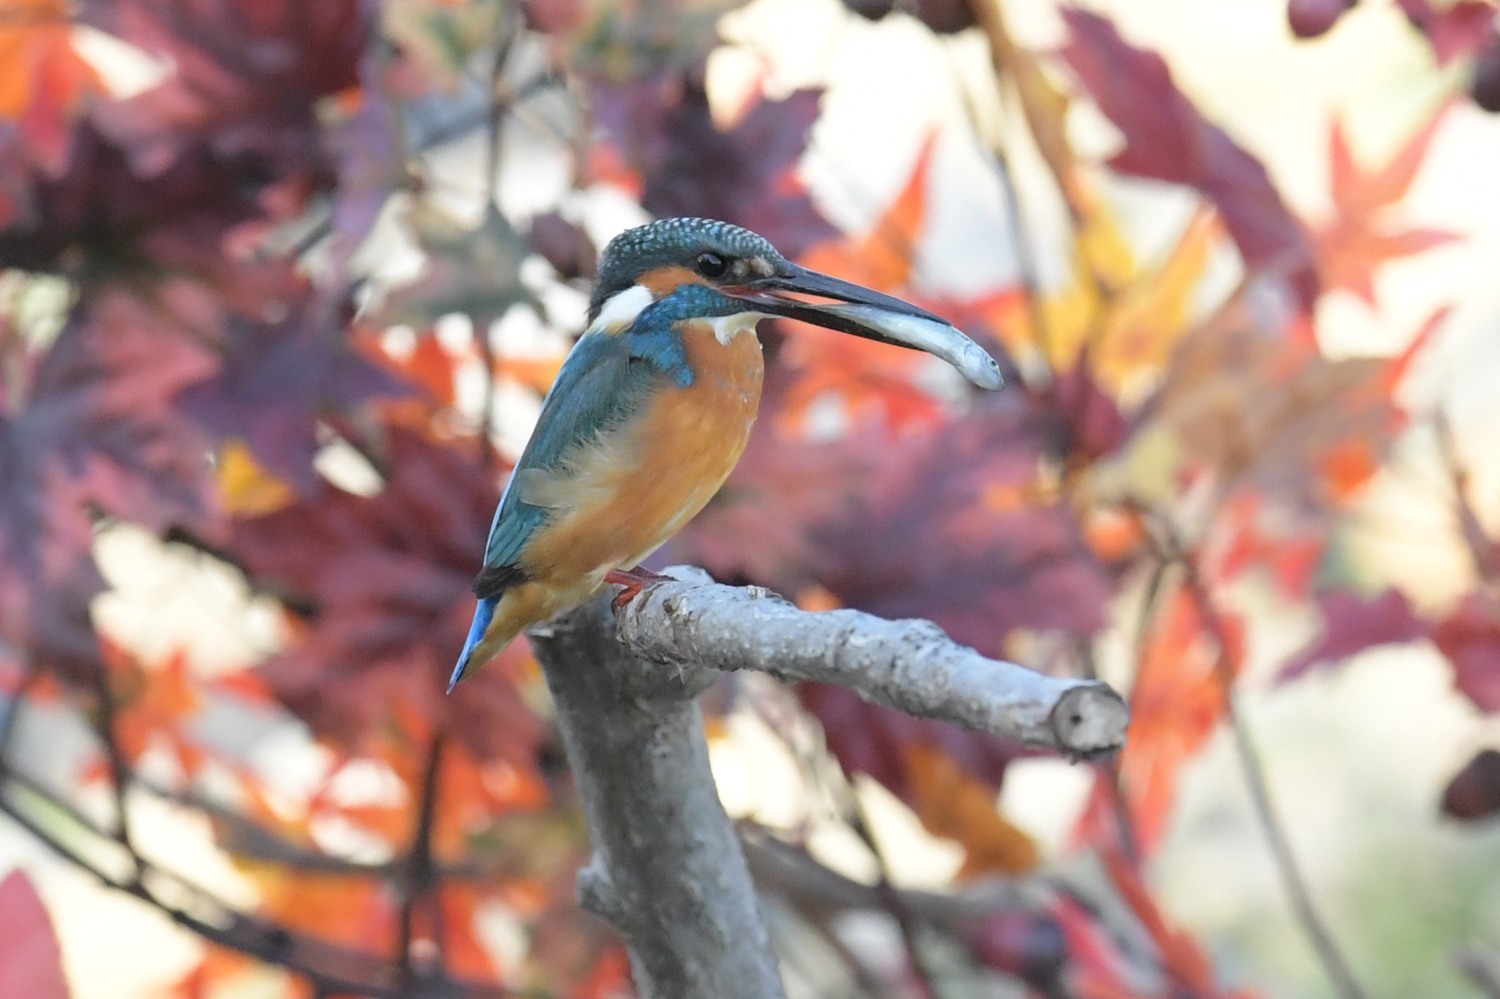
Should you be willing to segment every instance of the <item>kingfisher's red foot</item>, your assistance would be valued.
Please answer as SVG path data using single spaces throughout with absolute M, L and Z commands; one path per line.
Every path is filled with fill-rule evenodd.
M 606 584 L 622 586 L 621 590 L 612 601 L 612 608 L 618 611 L 637 596 L 644 589 L 656 583 L 673 578 L 639 566 L 629 569 L 613 569 L 607 572 L 604 580 Z

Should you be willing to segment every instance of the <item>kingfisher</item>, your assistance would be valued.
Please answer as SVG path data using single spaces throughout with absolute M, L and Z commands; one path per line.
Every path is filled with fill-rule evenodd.
M 630 229 L 610 240 L 600 258 L 585 331 L 565 359 L 495 512 L 473 590 L 479 601 L 473 623 L 449 683 L 449 691 L 531 625 L 589 599 L 609 583 L 624 586 L 616 601 L 629 600 L 660 577 L 639 564 L 691 520 L 715 495 L 741 456 L 757 415 L 765 366 L 755 325 L 763 318 L 786 317 L 873 340 L 922 350 L 947 361 L 980 388 L 997 389 L 1004 383 L 996 360 L 943 318 L 897 299 L 796 265 L 755 232 L 717 220 L 674 217 Z

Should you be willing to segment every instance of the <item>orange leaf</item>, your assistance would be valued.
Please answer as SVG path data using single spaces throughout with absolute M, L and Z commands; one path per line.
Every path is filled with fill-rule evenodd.
M 1380 466 L 1380 459 L 1369 440 L 1354 438 L 1334 444 L 1324 456 L 1322 472 L 1329 494 L 1336 499 L 1345 499 L 1357 490 L 1373 476 Z
M 1037 847 L 1029 836 L 998 813 L 993 790 L 972 777 L 946 753 L 935 747 L 918 742 L 904 747 L 914 810 L 925 826 L 933 834 L 958 841 L 965 848 L 966 858 L 959 877 L 968 878 L 990 873 L 1013 874 L 1033 869 L 1039 860 Z
M 238 952 L 215 946 L 208 946 L 202 960 L 172 986 L 169 999 L 211 999 L 224 993 L 232 983 L 258 967 L 254 961 Z
M 1391 260 L 1419 253 L 1459 238 L 1455 234 L 1442 230 L 1396 227 L 1389 217 L 1396 205 L 1405 198 L 1425 159 L 1432 140 L 1445 115 L 1442 108 L 1412 134 L 1383 165 L 1369 170 L 1356 164 L 1340 122 L 1336 119 L 1331 123 L 1329 140 L 1330 184 L 1334 210 L 1331 216 L 1313 231 L 1321 277 L 1326 288 L 1344 288 L 1374 306 L 1373 278 L 1376 271 Z
M 941 412 L 940 402 L 914 382 L 914 374 L 923 358 L 915 352 L 901 347 L 834 334 L 810 333 L 790 336 L 781 356 L 799 371 L 777 413 L 782 428 L 792 432 L 802 427 L 816 403 L 828 397 L 840 400 L 851 423 L 883 419 L 896 428 L 935 420 Z
M 121 701 L 117 709 L 116 729 L 122 750 L 128 759 L 135 760 L 152 744 L 153 739 L 165 741 L 177 756 L 185 772 L 194 773 L 205 755 L 187 732 L 186 724 L 198 712 L 201 702 L 199 684 L 181 651 L 175 652 L 156 667 L 145 667 L 124 653 L 106 647 L 106 654 L 116 674 L 115 688 Z
M 395 941 L 395 909 L 390 895 L 375 881 L 370 878 L 291 870 L 281 864 L 242 864 L 261 891 L 263 913 L 287 929 L 314 934 L 326 942 L 387 954 Z
M 578 985 L 577 995 L 584 999 L 609 999 L 630 994 L 632 980 L 627 952 L 621 947 L 615 946 L 603 951 L 586 979 Z
M 1228 539 L 1222 551 L 1216 553 L 1214 577 L 1226 583 L 1252 569 L 1266 569 L 1288 599 L 1301 599 L 1307 596 L 1328 544 L 1327 532 L 1320 522 L 1310 526 L 1285 516 L 1284 512 L 1269 502 L 1265 493 L 1258 491 L 1244 491 L 1231 498 L 1217 519 L 1215 533 Z
M 1105 867 L 1121 896 L 1157 947 L 1162 965 L 1178 991 L 1204 999 L 1251 999 L 1252 994 L 1246 990 L 1227 991 L 1216 983 L 1212 965 L 1202 949 L 1190 936 L 1174 929 L 1169 925 L 1135 868 L 1130 865 L 1119 850 L 1107 849 L 1102 853 Z
M 509 377 L 534 390 L 539 394 L 545 394 L 555 380 L 560 370 L 564 359 L 562 355 L 539 358 L 516 357 L 502 358 L 496 362 L 496 374 Z
M 885 213 L 868 233 L 857 241 L 843 241 L 821 245 L 810 250 L 803 261 L 809 267 L 881 290 L 889 290 L 908 286 L 912 273 L 912 262 L 926 216 L 928 175 L 936 137 L 934 132 L 924 140 L 908 182 Z
M 60 172 L 65 166 L 70 119 L 87 93 L 101 87 L 97 72 L 78 53 L 73 44 L 73 27 L 64 0 L 9 0 L 0 17 L 0 117 L 19 121 L 21 133 L 33 158 L 51 172 Z
M 1134 511 L 1115 507 L 1092 506 L 1083 512 L 1084 519 L 1082 525 L 1084 540 L 1099 559 L 1107 563 L 1121 561 L 1139 549 L 1147 537 L 1144 525 L 1139 514 Z
M 415 347 L 404 360 L 396 363 L 398 368 L 442 406 L 451 407 L 455 401 L 455 359 L 434 334 L 418 335 Z
M 1176 793 L 1183 767 L 1208 739 L 1224 715 L 1225 701 L 1216 636 L 1210 635 L 1197 596 L 1185 586 L 1175 589 L 1157 612 L 1143 648 L 1137 677 L 1130 698 L 1131 722 L 1126 743 L 1118 761 L 1118 770 L 1138 843 L 1145 853 L 1161 842 L 1176 801 Z M 1080 821 L 1080 838 L 1094 842 L 1113 841 L 1114 794 L 1102 775 Z M 1242 635 L 1239 621 L 1219 614 L 1227 631 L 1225 656 L 1231 673 L 1237 672 L 1241 661 Z
M 502 814 L 520 809 L 529 810 L 543 807 L 549 798 L 546 788 L 533 772 L 515 766 L 503 759 L 484 762 L 478 760 L 461 744 L 454 742 L 446 746 L 442 763 L 439 804 L 434 827 L 434 851 L 438 857 L 458 858 L 463 855 L 470 836 Z M 411 792 L 415 798 L 420 789 L 413 787 Z
M 829 396 L 838 397 L 854 420 L 883 415 L 896 426 L 933 419 L 940 412 L 939 402 L 914 381 L 923 359 L 908 349 L 850 337 L 798 332 L 787 341 L 782 356 L 799 373 L 779 413 L 785 425 L 796 425 L 817 401 Z M 891 290 L 905 287 L 911 281 L 913 254 L 925 221 L 928 173 L 936 135 L 929 135 L 920 150 L 914 170 L 905 187 L 869 233 L 857 240 L 828 243 L 813 248 L 803 257 L 806 266 L 874 288 Z
M 1391 359 L 1384 373 L 1383 383 L 1387 392 L 1394 394 L 1404 378 L 1413 361 L 1429 344 L 1452 310 L 1452 305 L 1443 305 L 1436 308 L 1420 325 L 1405 349 Z
M 479 887 L 471 883 L 451 880 L 443 884 L 438 894 L 442 918 L 440 925 L 430 925 L 430 920 L 425 918 L 418 920 L 418 929 L 435 946 L 441 941 L 443 958 L 452 971 L 461 976 L 483 980 L 495 980 L 499 974 L 493 956 L 476 933 L 481 916 L 480 908 L 485 899 Z M 418 912 L 425 916 L 431 910 L 420 906 Z

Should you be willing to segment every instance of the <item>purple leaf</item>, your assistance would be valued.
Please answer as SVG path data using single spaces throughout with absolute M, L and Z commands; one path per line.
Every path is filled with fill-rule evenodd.
M 712 120 L 701 78 L 673 75 L 620 85 L 596 83 L 593 89 L 596 121 L 619 147 L 629 165 L 646 180 L 642 204 L 656 216 L 702 216 L 723 219 L 758 231 L 790 257 L 837 235 L 796 179 L 796 169 L 819 111 L 820 91 L 800 90 L 779 101 L 760 99 L 730 130 L 720 130 Z
M 1382 645 L 1409 642 L 1425 636 L 1429 629 L 1428 623 L 1418 616 L 1403 593 L 1392 587 L 1372 597 L 1348 591 L 1329 591 L 1318 595 L 1317 604 L 1323 619 L 1322 637 L 1285 665 L 1278 676 L 1283 681 L 1295 679 L 1319 664 L 1339 662 L 1367 649 Z
M 1190 186 L 1216 206 L 1249 268 L 1274 270 L 1288 277 L 1305 305 L 1317 295 L 1318 283 L 1311 247 L 1299 221 L 1289 212 L 1260 162 L 1233 141 L 1221 128 L 1206 120 L 1174 82 L 1166 64 L 1158 54 L 1127 44 L 1107 18 L 1074 7 L 1062 11 L 1072 36 L 1064 49 L 1065 57 L 1101 110 L 1124 134 L 1125 148 L 1109 162 L 1119 172 Z

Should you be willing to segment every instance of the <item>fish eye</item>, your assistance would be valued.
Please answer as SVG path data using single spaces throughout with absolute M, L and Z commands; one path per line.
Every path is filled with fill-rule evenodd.
M 728 263 L 722 255 L 711 251 L 707 251 L 699 254 L 695 261 L 695 268 L 702 276 L 710 278 L 718 278 L 724 275 L 728 268 Z

